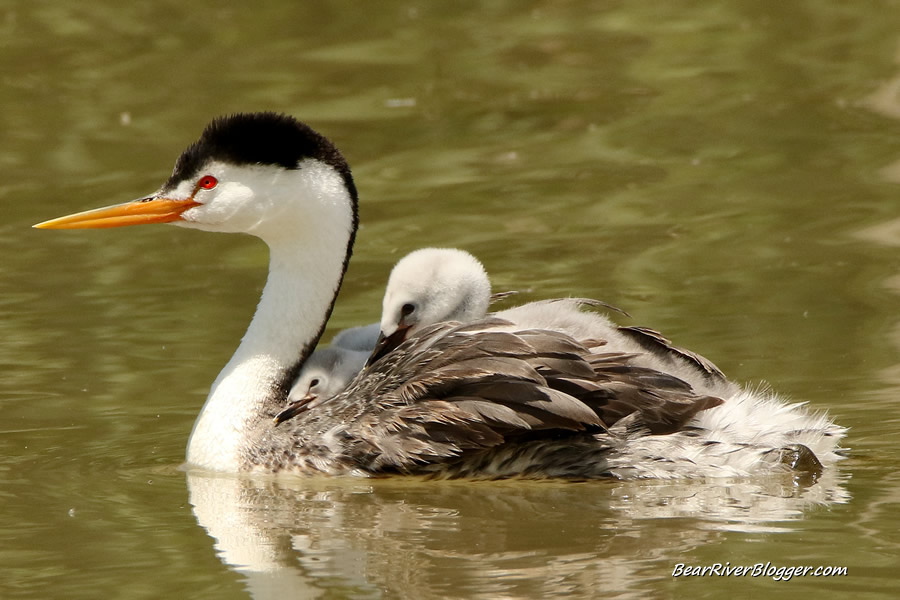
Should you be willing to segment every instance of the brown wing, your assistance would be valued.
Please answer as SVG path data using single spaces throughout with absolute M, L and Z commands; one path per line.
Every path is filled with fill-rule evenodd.
M 676 357 L 697 368 L 706 378 L 714 380 L 726 380 L 725 376 L 716 365 L 704 357 L 688 350 L 675 346 L 666 338 L 656 331 L 648 328 L 633 326 L 619 326 L 618 331 L 638 344 L 647 351 L 659 356 Z
M 552 439 L 579 433 L 603 433 L 620 419 L 636 413 L 634 420 L 654 433 L 668 433 L 679 429 L 698 412 L 721 403 L 719 399 L 695 394 L 689 385 L 676 377 L 630 364 L 635 355 L 616 353 L 597 354 L 602 345 L 588 348 L 563 333 L 531 329 L 514 333 L 496 329 L 510 324 L 497 318 L 466 325 L 441 325 L 428 328 L 361 373 L 343 393 L 330 399 L 313 402 L 296 411 L 282 426 L 305 438 L 326 436 L 331 449 L 337 443 L 345 454 L 341 459 L 368 472 L 415 472 L 423 465 L 460 460 L 470 454 L 528 440 Z

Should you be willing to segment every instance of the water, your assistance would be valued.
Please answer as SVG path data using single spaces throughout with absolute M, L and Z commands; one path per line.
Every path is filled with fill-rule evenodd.
M 900 13 L 898 4 L 734 1 L 710 4 L 587 2 L 378 3 L 378 8 L 347 2 L 223 8 L 217 3 L 6 2 L 0 5 L 0 171 L 0 311 L 0 596 L 49 598 L 268 597 L 713 597 L 729 595 L 894 597 L 900 540 L 896 397 L 900 388 L 900 324 L 897 319 L 900 167 Z M 559 484 L 327 480 L 272 482 L 207 477 L 178 470 L 190 427 L 211 382 L 238 342 L 263 284 L 267 252 L 256 240 L 162 227 L 88 232 L 40 232 L 29 225 L 54 216 L 142 196 L 163 182 L 175 157 L 213 115 L 258 108 L 286 111 L 310 122 L 345 150 L 361 192 L 363 225 L 348 278 L 328 331 L 376 320 L 383 283 L 396 258 L 421 245 L 461 246 L 483 259 L 498 290 L 519 289 L 521 301 L 569 294 L 602 298 L 713 360 L 735 380 L 768 385 L 829 412 L 850 430 L 851 457 L 817 484 L 791 480 Z M 847 577 L 672 579 L 674 565 L 711 563 L 848 566 Z

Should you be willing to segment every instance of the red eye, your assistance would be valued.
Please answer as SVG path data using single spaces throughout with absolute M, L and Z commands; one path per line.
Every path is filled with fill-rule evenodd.
M 198 183 L 198 187 L 204 189 L 209 190 L 215 188 L 218 182 L 218 181 L 214 176 L 210 175 L 205 175 L 200 179 Z

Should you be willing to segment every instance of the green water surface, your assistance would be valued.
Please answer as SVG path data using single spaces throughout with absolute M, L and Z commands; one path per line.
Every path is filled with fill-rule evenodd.
M 0 4 L 0 598 L 569 598 L 741 597 L 893 598 L 900 587 L 900 450 L 900 312 L 900 2 L 810 1 L 314 2 L 68 2 L 11 0 Z M 140 197 L 164 182 L 177 155 L 214 115 L 252 110 L 284 110 L 306 121 L 338 143 L 352 166 L 361 198 L 362 225 L 351 266 L 328 332 L 377 320 L 384 283 L 394 262 L 411 249 L 429 245 L 462 247 L 482 259 L 497 290 L 520 290 L 516 302 L 565 295 L 596 297 L 628 310 L 632 323 L 652 327 L 711 359 L 736 381 L 766 386 L 828 412 L 849 430 L 850 457 L 815 484 L 791 479 L 668 483 L 448 482 L 334 480 L 248 481 L 179 471 L 189 431 L 211 383 L 238 343 L 265 279 L 267 249 L 254 238 L 205 234 L 164 226 L 81 232 L 36 231 L 31 224 L 59 215 Z M 671 577 L 675 564 L 708 565 L 847 566 L 846 577 Z

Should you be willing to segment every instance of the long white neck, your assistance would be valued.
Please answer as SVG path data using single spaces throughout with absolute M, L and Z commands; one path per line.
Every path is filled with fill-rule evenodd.
M 248 435 L 260 419 L 271 418 L 281 408 L 287 392 L 287 381 L 312 351 L 329 315 L 341 283 L 353 228 L 351 208 L 348 198 L 326 198 L 326 202 L 316 205 L 312 211 L 308 205 L 301 211 L 285 211 L 284 216 L 298 212 L 303 219 L 276 220 L 277 225 L 253 232 L 266 241 L 270 249 L 269 275 L 254 317 L 236 352 L 214 382 L 205 404 L 195 423 L 187 448 L 187 463 L 212 470 L 233 472 L 240 470 L 242 452 L 253 444 Z

